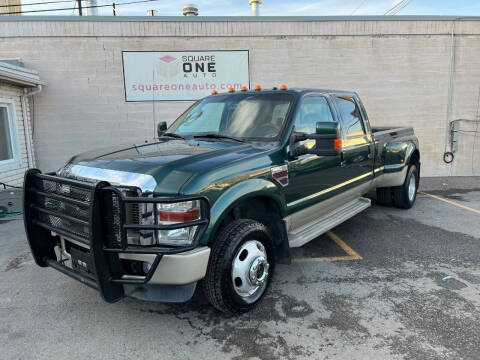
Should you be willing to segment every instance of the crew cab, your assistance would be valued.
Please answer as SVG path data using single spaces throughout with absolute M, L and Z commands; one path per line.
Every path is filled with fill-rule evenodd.
M 115 302 L 127 296 L 150 301 L 184 302 L 189 300 L 197 288 L 201 289 L 212 305 L 223 312 L 238 313 L 247 311 L 257 304 L 266 292 L 278 263 L 290 264 L 290 248 L 301 246 L 369 207 L 372 201 L 364 195 L 376 189 L 376 202 L 407 209 L 414 204 L 420 176 L 420 156 L 417 139 L 412 128 L 376 128 L 371 126 L 361 100 L 355 92 L 308 89 L 288 89 L 283 86 L 279 89 L 232 91 L 211 95 L 196 102 L 167 128 L 165 121 L 158 124 L 158 137 L 145 143 L 97 150 L 75 156 L 56 173 L 44 174 L 36 168 L 26 171 L 24 187 L 24 221 L 30 247 L 37 264 L 42 267 L 51 267 L 98 290 L 106 301 Z

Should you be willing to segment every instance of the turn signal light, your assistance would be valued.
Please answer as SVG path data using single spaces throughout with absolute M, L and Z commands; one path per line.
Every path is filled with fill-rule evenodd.
M 341 150 L 342 146 L 342 140 L 339 138 L 335 138 L 337 139 L 334 139 L 333 149 L 336 150 Z
M 261 91 L 262 89 L 260 85 L 258 85 L 255 87 L 255 91 Z
M 241 88 L 241 92 L 242 91 L 244 92 L 248 90 L 246 86 L 242 86 Z
M 193 208 L 193 209 L 186 211 L 177 212 L 169 211 L 159 211 L 159 220 L 163 222 L 187 222 L 196 220 L 200 218 L 200 209 L 198 208 Z
M 229 88 L 229 90 L 227 90 L 231 93 L 232 93 L 236 90 L 233 88 Z
M 287 86 L 284 84 L 283 83 L 280 87 L 281 90 L 287 90 Z
M 213 90 L 211 94 L 214 95 L 218 94 L 219 93 L 215 90 Z

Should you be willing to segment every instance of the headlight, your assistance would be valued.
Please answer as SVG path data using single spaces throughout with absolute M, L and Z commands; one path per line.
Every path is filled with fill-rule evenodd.
M 188 201 L 175 203 L 161 203 L 157 204 L 158 224 L 162 225 L 175 224 L 201 219 L 201 214 L 200 203 L 197 199 L 192 201 Z M 167 245 L 188 245 L 192 243 L 198 226 L 192 226 L 171 230 L 158 230 L 156 233 L 158 244 Z

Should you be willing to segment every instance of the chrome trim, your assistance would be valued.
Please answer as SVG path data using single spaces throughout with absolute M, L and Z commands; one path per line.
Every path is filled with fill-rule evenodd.
M 374 168 L 374 173 L 381 172 L 379 171 L 384 171 L 384 166 L 380 166 L 382 167 L 379 167 L 375 169 Z
M 296 205 L 302 202 L 313 199 L 317 197 L 338 189 L 342 187 L 350 184 L 369 176 L 372 175 L 372 172 L 368 172 L 364 174 L 334 186 L 308 196 L 292 202 L 287 204 L 287 207 L 291 207 Z
M 394 172 L 383 173 L 375 179 L 375 187 L 379 188 L 380 187 L 388 187 L 399 186 L 403 184 L 405 180 L 407 171 L 408 170 L 408 166 L 404 166 L 401 170 Z
M 94 167 L 76 164 L 78 165 L 68 165 L 57 172 L 57 175 L 78 180 L 89 181 L 108 181 L 111 185 L 134 186 L 140 188 L 144 192 L 150 191 L 151 193 L 156 188 L 157 184 L 156 180 L 151 175 L 108 169 Z

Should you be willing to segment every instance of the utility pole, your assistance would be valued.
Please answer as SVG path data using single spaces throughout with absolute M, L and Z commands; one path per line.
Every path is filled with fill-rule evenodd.
M 115 3 L 112 3 L 112 6 L 113 16 L 116 16 L 116 12 Z
M 82 0 L 77 0 L 78 8 L 79 16 L 82 16 Z

